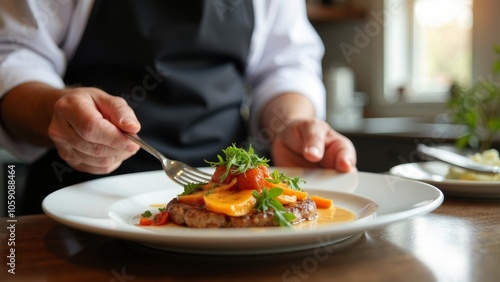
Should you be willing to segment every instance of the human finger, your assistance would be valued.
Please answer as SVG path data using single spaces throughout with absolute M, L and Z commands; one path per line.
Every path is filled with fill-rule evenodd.
M 113 116 L 108 105 L 104 100 L 116 98 L 108 94 L 100 93 L 91 89 L 84 89 L 76 93 L 65 96 L 58 101 L 55 106 L 55 114 L 60 116 L 59 119 L 67 121 L 69 125 L 80 138 L 91 143 L 103 145 L 121 150 L 128 150 L 133 151 L 138 147 L 124 136 L 119 128 L 106 118 L 108 116 Z
M 327 139 L 326 143 L 324 156 L 321 162 L 321 167 L 332 167 L 341 172 L 347 172 L 355 169 L 357 160 L 355 148 L 353 144 L 348 138 L 337 132 L 332 129 L 329 133 Z
M 118 150 L 103 145 L 90 143 L 79 138 L 76 133 L 70 131 L 65 134 L 66 139 L 55 137 L 52 139 L 61 158 L 67 162 L 72 167 L 76 169 L 91 173 L 96 173 L 101 174 L 110 172 L 113 170 L 126 159 L 135 154 L 137 150 L 133 151 L 126 151 Z M 85 154 L 86 148 L 91 148 L 95 148 L 90 150 L 91 154 Z M 95 150 L 99 147 L 104 148 L 99 150 Z M 82 144 L 88 144 L 82 148 Z M 77 137 L 67 137 L 72 135 Z M 77 141 L 72 141 L 76 139 Z
M 105 96 L 100 95 L 95 97 L 95 101 L 104 117 L 121 130 L 131 133 L 137 133 L 140 129 L 140 125 L 134 112 L 123 98 L 119 97 L 103 95 Z
M 320 120 L 315 119 L 310 121 L 305 121 L 300 124 L 299 127 L 302 143 L 302 153 L 305 159 L 311 162 L 318 162 L 323 158 L 327 135 L 329 131 L 327 126 Z

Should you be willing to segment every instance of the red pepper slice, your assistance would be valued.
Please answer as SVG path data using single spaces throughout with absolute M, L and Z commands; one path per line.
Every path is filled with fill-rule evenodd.
M 141 217 L 139 224 L 139 225 L 144 226 L 148 226 L 153 224 L 153 220 L 150 219 L 146 217 Z
M 168 212 L 164 210 L 165 211 L 163 211 L 156 215 L 154 219 L 153 224 L 154 225 L 158 226 L 159 225 L 163 225 L 167 223 L 168 221 L 169 216 Z

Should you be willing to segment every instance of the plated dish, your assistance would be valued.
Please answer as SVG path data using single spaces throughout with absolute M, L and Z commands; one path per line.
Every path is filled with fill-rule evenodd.
M 193 180 L 183 186 L 183 192 L 174 197 L 165 205 L 159 206 L 157 211 L 146 210 L 141 216 L 139 224 L 143 226 L 173 224 L 195 228 L 231 228 L 254 227 L 271 227 L 276 226 L 291 227 L 304 222 L 332 222 L 336 217 L 337 208 L 333 204 L 332 199 L 310 194 L 303 189 L 302 185 L 304 181 L 296 176 L 289 176 L 277 169 L 269 170 L 269 159 L 257 155 L 251 146 L 248 150 L 232 144 L 217 155 L 217 161 L 206 161 L 214 170 L 209 179 L 201 180 Z M 350 218 L 355 218 L 353 213 Z
M 434 185 L 443 191 L 446 195 L 462 197 L 479 198 L 500 198 L 500 181 L 486 181 L 464 180 L 460 180 L 446 179 L 450 165 L 437 161 L 430 161 L 425 162 L 409 163 L 398 165 L 390 169 L 389 173 L 393 175 L 421 181 Z
M 299 230 L 279 227 L 252 228 L 207 229 L 156 227 L 142 227 L 137 224 L 138 216 L 146 209 L 157 204 L 165 203 L 181 192 L 183 188 L 166 178 L 163 171 L 144 172 L 104 178 L 67 187 L 50 194 L 43 202 L 42 207 L 48 216 L 67 226 L 88 232 L 132 241 L 159 249 L 190 253 L 221 254 L 251 254 L 276 253 L 315 248 L 339 242 L 364 231 L 430 212 L 439 206 L 443 200 L 443 194 L 434 186 L 421 182 L 409 180 L 393 176 L 358 172 L 339 174 L 332 170 L 320 169 L 311 170 L 301 169 L 279 168 L 279 170 L 291 175 L 299 176 L 305 180 L 304 188 L 323 196 L 332 198 L 336 206 L 352 211 L 358 217 L 354 221 L 336 224 L 323 224 L 315 226 L 308 226 Z

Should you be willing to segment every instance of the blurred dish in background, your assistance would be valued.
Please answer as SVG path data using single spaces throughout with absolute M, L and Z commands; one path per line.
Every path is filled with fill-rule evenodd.
M 389 170 L 389 174 L 406 178 L 422 181 L 433 185 L 437 187 L 447 196 L 452 196 L 472 198 L 500 198 L 500 181 L 486 181 L 464 180 L 447 179 L 446 177 L 449 171 L 450 165 L 439 161 L 430 161 L 426 162 L 407 163 L 395 166 Z

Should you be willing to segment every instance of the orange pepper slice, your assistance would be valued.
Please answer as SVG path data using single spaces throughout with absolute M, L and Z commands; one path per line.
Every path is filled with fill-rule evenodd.
M 252 195 L 253 190 L 237 190 L 233 191 L 229 190 L 225 190 L 227 191 L 214 192 L 204 196 L 205 208 L 210 211 L 214 212 L 221 213 L 231 216 L 242 216 L 248 214 L 254 207 L 256 203 L 256 199 Z

